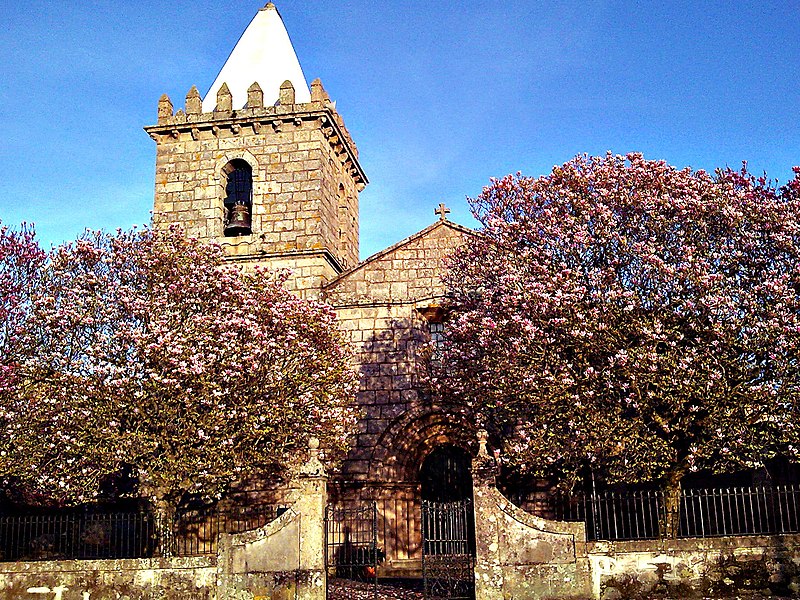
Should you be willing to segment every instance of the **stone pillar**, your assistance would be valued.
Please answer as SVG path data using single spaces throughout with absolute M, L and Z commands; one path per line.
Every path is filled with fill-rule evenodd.
M 495 460 L 487 451 L 488 434 L 484 429 L 478 432 L 479 450 L 472 464 L 475 529 L 476 546 L 475 591 L 477 600 L 503 600 L 503 572 L 499 554 L 500 540 L 500 528 L 495 511 L 495 504 L 489 493 L 495 486 L 497 468 Z
M 240 533 L 220 535 L 217 568 L 218 589 L 217 600 L 243 600 L 255 598 L 306 600 L 326 600 L 325 547 L 325 512 L 327 500 L 327 477 L 323 466 L 319 459 L 319 441 L 312 437 L 309 441 L 309 457 L 295 475 L 298 486 L 291 506 L 280 516 L 260 528 Z
M 309 459 L 301 468 L 298 475 L 300 486 L 298 500 L 294 506 L 301 516 L 300 527 L 300 543 L 299 570 L 310 578 L 305 585 L 297 585 L 297 600 L 326 600 L 325 539 L 325 513 L 327 502 L 327 476 L 323 465 L 319 459 L 319 440 L 312 437 L 309 441 Z

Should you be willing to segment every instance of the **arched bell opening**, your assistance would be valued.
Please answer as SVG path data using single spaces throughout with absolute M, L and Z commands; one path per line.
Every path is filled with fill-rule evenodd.
M 243 159 L 233 159 L 223 169 L 223 174 L 225 178 L 225 198 L 223 202 L 225 210 L 225 217 L 224 236 L 229 237 L 252 234 L 252 194 L 253 182 L 252 167 Z

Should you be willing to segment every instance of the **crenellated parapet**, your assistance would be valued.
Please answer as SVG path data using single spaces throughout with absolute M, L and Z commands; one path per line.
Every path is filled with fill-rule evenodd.
M 227 85 L 223 84 L 216 94 L 216 106 L 213 112 L 202 112 L 203 102 L 197 89 L 194 85 L 186 95 L 184 108 L 176 111 L 170 98 L 165 94 L 159 99 L 157 124 L 143 128 L 157 144 L 170 143 L 191 140 L 195 141 L 234 138 L 249 135 L 259 135 L 267 128 L 275 132 L 309 129 L 318 129 L 323 132 L 333 152 L 356 183 L 360 192 L 369 181 L 358 161 L 358 150 L 341 116 L 336 110 L 320 80 L 316 78 L 311 85 L 311 103 L 295 103 L 295 88 L 288 79 L 280 86 L 278 103 L 272 106 L 263 106 L 264 94 L 258 82 L 254 82 L 247 91 L 248 100 L 245 107 L 237 110 L 232 109 L 232 97 Z

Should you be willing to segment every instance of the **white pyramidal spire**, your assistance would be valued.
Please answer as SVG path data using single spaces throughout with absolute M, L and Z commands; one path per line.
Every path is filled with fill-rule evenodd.
M 284 24 L 274 4 L 270 1 L 264 8 L 260 9 L 240 38 L 204 99 L 202 107 L 204 112 L 212 112 L 216 105 L 216 94 L 225 82 L 232 95 L 232 108 L 236 110 L 244 107 L 247 101 L 247 89 L 256 81 L 264 92 L 264 106 L 274 105 L 278 101 L 280 85 L 287 80 L 291 81 L 295 89 L 296 103 L 309 103 L 311 99 L 308 85 Z

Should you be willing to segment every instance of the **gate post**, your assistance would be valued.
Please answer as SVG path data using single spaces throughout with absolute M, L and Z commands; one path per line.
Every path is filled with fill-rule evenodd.
M 301 600 L 326 600 L 325 535 L 325 513 L 327 502 L 327 477 L 324 467 L 319 459 L 319 440 L 312 437 L 309 441 L 309 457 L 306 463 L 299 469 L 298 478 L 300 490 L 298 500 L 295 506 L 301 516 L 300 523 L 300 534 L 299 571 L 308 574 L 309 580 L 298 584 L 296 599 Z
M 503 600 L 503 572 L 499 555 L 500 537 L 499 524 L 494 513 L 494 505 L 488 492 L 496 483 L 496 463 L 487 450 L 488 433 L 483 429 L 478 432 L 479 450 L 472 464 L 474 508 L 476 551 L 475 578 L 475 600 Z

